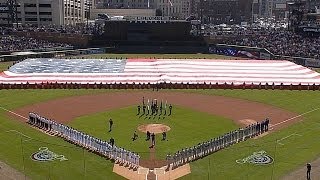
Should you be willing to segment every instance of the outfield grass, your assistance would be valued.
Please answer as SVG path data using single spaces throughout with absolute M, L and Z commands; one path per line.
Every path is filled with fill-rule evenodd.
M 210 59 L 243 59 L 245 58 L 234 57 L 221 55 L 211 54 L 202 54 L 198 53 L 200 54 L 96 54 L 79 56 L 76 57 L 85 58 L 95 59 L 108 58 L 154 58 L 175 59 L 203 59 L 201 58 Z
M 0 62 L 0 72 L 4 71 L 8 69 L 8 67 L 12 65 L 12 62 Z
M 167 135 L 168 137 L 168 141 L 161 141 L 162 137 L 162 134 L 156 135 L 156 154 L 159 159 L 165 159 L 166 154 L 175 152 L 184 148 L 193 146 L 201 142 L 209 140 L 213 137 L 216 137 L 237 128 L 233 121 L 222 117 L 214 116 L 205 113 L 193 111 L 194 110 L 180 107 L 174 107 L 172 116 L 161 116 L 161 118 L 154 116 L 150 119 L 145 116 L 136 116 L 136 106 L 132 106 L 116 110 L 99 113 L 78 118 L 70 123 L 71 126 L 82 131 L 100 138 L 100 139 L 109 140 L 112 136 L 116 141 L 118 145 L 134 152 L 138 152 L 145 159 L 149 159 L 149 150 L 150 142 L 145 141 L 146 135 L 138 131 L 139 139 L 133 142 L 130 138 L 133 136 L 133 133 L 139 125 L 146 124 L 165 124 L 171 128 Z M 108 120 L 111 116 L 115 124 L 112 132 L 107 132 L 109 127 Z
M 250 140 L 221 151 L 210 156 L 204 159 L 191 164 L 193 173 L 181 179 L 276 179 L 318 157 L 320 153 L 319 135 L 320 124 L 318 120 L 320 116 L 320 110 L 304 116 L 305 120 L 282 130 L 256 140 Z M 11 118 L 7 117 L 5 112 L 0 111 L 0 136 L 2 140 L 0 143 L 0 159 L 15 168 L 25 173 L 34 179 L 44 179 L 50 177 L 53 179 L 122 179 L 112 172 L 112 164 L 81 149 L 54 137 L 49 137 L 31 128 L 27 125 L 16 121 Z M 190 90 L 190 92 L 235 97 L 270 104 L 299 113 L 303 113 L 309 111 L 314 108 L 320 107 L 320 92 L 307 91 L 249 90 Z M 0 91 L 0 98 L 1 106 L 6 108 L 11 109 L 38 102 L 65 96 L 104 92 L 104 90 L 22 90 L 3 91 Z M 69 160 L 64 162 L 38 163 L 30 160 L 31 153 L 41 146 L 46 146 L 56 153 L 65 155 Z M 275 158 L 275 162 L 271 165 L 263 166 L 256 166 L 249 164 L 240 165 L 234 162 L 238 159 L 241 159 L 259 150 L 265 150 L 270 155 Z M 21 142 L 20 136 L 5 132 L 11 129 L 15 129 L 35 139 L 27 142 Z M 303 136 L 291 136 L 281 142 L 285 145 L 280 145 L 276 143 L 278 140 L 293 134 L 296 133 Z M 196 138 L 192 133 L 184 139 L 187 141 L 191 138 Z M 130 130 L 127 135 L 131 135 L 132 131 Z M 126 111 L 124 108 L 118 111 Z M 140 146 L 144 146 L 142 141 Z
M 313 70 L 314 70 L 319 73 L 320 73 L 320 68 L 313 68 Z

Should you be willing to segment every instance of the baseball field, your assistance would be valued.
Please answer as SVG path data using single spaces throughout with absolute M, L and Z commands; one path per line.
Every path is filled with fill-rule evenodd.
M 311 162 L 319 157 L 320 151 L 319 139 L 320 95 L 319 91 L 260 90 L 162 90 L 155 92 L 148 90 L 87 90 L 83 89 L 61 90 L 0 90 L 0 97 L 0 160 L 17 171 L 0 168 L 1 177 L 23 179 L 124 179 L 113 171 L 113 163 L 84 149 L 71 144 L 57 137 L 48 135 L 28 125 L 25 118 L 30 110 L 102 139 L 107 140 L 112 137 L 116 140 L 116 145 L 139 153 L 146 164 L 165 159 L 165 155 L 210 139 L 244 126 L 251 120 L 260 121 L 269 116 L 272 130 L 260 137 L 236 144 L 190 164 L 192 172 L 180 179 L 279 179 L 286 178 L 304 166 L 306 162 Z M 137 115 L 137 105 L 141 103 L 142 97 L 167 101 L 174 106 L 171 116 L 147 117 Z M 170 127 L 166 141 L 161 141 L 161 134 L 157 135 L 157 143 L 154 151 L 150 151 L 149 142 L 145 141 L 145 134 L 139 131 L 137 127 L 148 124 L 161 124 Z M 246 162 L 246 157 L 263 150 L 274 161 L 269 164 L 262 165 Z M 39 162 L 31 158 L 33 154 L 38 152 L 40 148 L 47 148 L 61 158 L 46 162 Z M 108 118 L 114 119 L 114 128 L 112 132 L 108 132 Z M 140 137 L 135 141 L 130 140 L 135 129 Z M 295 179 L 304 179 L 304 174 L 296 174 Z M 0 67 L 4 70 L 8 65 L 0 63 Z M 63 161 L 60 160 L 63 155 Z

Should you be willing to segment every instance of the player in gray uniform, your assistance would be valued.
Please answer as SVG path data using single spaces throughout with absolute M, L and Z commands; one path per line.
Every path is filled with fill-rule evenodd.
M 107 155 L 109 159 L 112 159 L 112 146 L 110 144 L 106 142 L 107 150 Z
M 124 163 L 124 152 L 123 148 L 119 148 L 119 154 L 120 152 L 119 157 L 120 155 L 119 160 L 120 163 Z
M 56 135 L 59 131 L 58 127 L 58 123 L 54 121 L 52 127 L 52 129 L 55 134 Z
M 136 162 L 137 170 L 139 168 L 140 164 L 140 155 L 137 154 L 136 157 Z
M 179 151 L 177 152 L 173 155 L 173 168 L 175 168 L 177 166 L 178 156 Z
M 127 154 L 127 150 L 125 149 L 123 149 L 123 163 L 126 164 L 128 163 Z
M 132 155 L 132 152 L 130 151 L 128 151 L 128 165 L 131 169 L 133 165 Z

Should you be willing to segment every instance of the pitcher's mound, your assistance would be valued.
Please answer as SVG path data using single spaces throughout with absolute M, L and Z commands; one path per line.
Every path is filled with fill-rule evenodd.
M 240 123 L 246 126 L 248 126 L 252 124 L 256 124 L 257 122 L 255 120 L 251 119 L 243 119 L 238 121 L 240 122 Z
M 169 126 L 161 124 L 147 124 L 145 125 L 140 125 L 138 128 L 139 131 L 146 133 L 148 130 L 151 133 L 159 134 L 163 132 L 168 132 L 171 128 Z

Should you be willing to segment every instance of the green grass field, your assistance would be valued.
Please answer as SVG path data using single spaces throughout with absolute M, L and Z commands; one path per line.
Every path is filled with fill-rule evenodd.
M 315 71 L 319 73 L 320 73 L 320 68 L 314 68 Z
M 12 62 L 0 62 L 0 72 L 1 72 L 8 69 L 9 68 L 7 67 L 12 65 Z
M 182 178 L 183 179 L 276 179 L 318 157 L 320 153 L 319 134 L 320 125 L 319 120 L 320 110 L 305 115 L 304 120 L 289 127 L 256 140 L 250 140 L 221 151 L 199 161 L 191 163 L 192 173 Z M 6 112 L 0 110 L 0 150 L 0 160 L 17 169 L 33 179 L 123 179 L 112 172 L 112 163 L 63 141 L 58 138 L 48 136 L 30 127 L 7 116 Z M 230 96 L 269 104 L 300 113 L 304 113 L 320 106 L 320 93 L 311 91 L 291 91 L 239 90 L 192 90 L 191 93 L 204 93 L 210 95 Z M 0 95 L 0 106 L 11 110 L 23 106 L 34 103 L 62 97 L 107 92 L 111 92 L 104 90 L 20 90 L 5 91 L 1 90 Z M 103 112 L 89 116 L 95 127 L 90 127 L 88 117 L 81 117 L 72 123 L 72 125 L 93 133 L 102 138 L 109 138 L 105 130 L 105 126 L 99 126 L 100 123 L 105 123 L 105 114 L 109 113 L 123 120 L 130 115 L 131 107 L 121 109 L 109 112 Z M 264 150 L 275 159 L 273 164 L 265 166 L 257 166 L 249 164 L 239 165 L 235 161 L 250 155 L 254 152 Z M 33 162 L 30 157 L 39 147 L 48 147 L 51 151 L 64 156 L 70 160 L 61 162 L 57 161 L 46 163 Z M 133 130 L 139 120 L 130 118 L 126 128 L 131 128 L 121 136 L 119 132 L 114 132 L 115 137 L 119 137 L 119 144 L 129 141 Z M 172 140 L 168 133 L 168 144 L 173 142 L 182 143 L 182 147 L 198 140 L 191 127 L 192 132 Z M 179 107 L 177 114 L 173 116 L 169 125 L 173 127 L 179 125 L 178 115 L 196 117 L 199 113 Z M 235 127 L 232 123 L 223 120 L 226 126 L 221 129 L 214 127 L 205 127 L 218 131 L 211 134 L 215 135 Z M 141 140 L 134 144 L 128 143 L 128 147 L 137 148 L 137 151 L 145 151 L 145 142 Z M 179 149 L 180 144 L 167 147 L 158 147 L 160 156 L 169 151 Z M 202 114 L 200 120 L 216 122 L 221 118 Z M 281 142 L 285 145 L 278 145 L 276 141 L 294 133 L 302 136 L 293 136 Z M 11 132 L 7 130 L 16 130 L 32 138 L 32 140 Z M 201 131 L 199 142 L 211 135 Z M 174 128 L 171 132 L 188 133 L 179 128 Z M 93 130 L 101 127 L 99 131 Z M 159 146 L 166 143 L 162 141 Z M 191 123 L 194 118 L 189 118 Z M 142 124 L 146 120 L 141 120 Z
M 119 146 L 136 152 L 140 152 L 142 158 L 147 159 L 149 158 L 149 150 L 150 142 L 145 141 L 146 135 L 137 131 L 140 138 L 134 142 L 130 139 L 133 135 L 133 133 L 139 125 L 146 124 L 164 124 L 170 127 L 171 129 L 168 133 L 168 141 L 161 141 L 162 136 L 161 134 L 157 135 L 157 148 L 156 152 L 159 159 L 165 159 L 166 154 L 175 152 L 183 148 L 190 147 L 200 142 L 205 141 L 223 134 L 224 133 L 235 129 L 238 127 L 232 121 L 221 117 L 214 116 L 200 112 L 196 112 L 191 109 L 187 109 L 180 107 L 174 107 L 173 114 L 170 116 L 161 116 L 161 118 L 154 116 L 150 119 L 145 116 L 136 116 L 136 106 L 133 106 L 108 112 L 104 112 L 92 115 L 90 115 L 78 118 L 70 123 L 71 126 L 100 138 L 101 139 L 108 140 L 112 137 L 115 139 Z M 108 117 L 112 117 L 115 123 L 113 132 L 106 132 L 109 130 Z

